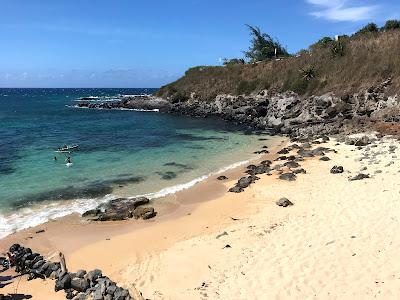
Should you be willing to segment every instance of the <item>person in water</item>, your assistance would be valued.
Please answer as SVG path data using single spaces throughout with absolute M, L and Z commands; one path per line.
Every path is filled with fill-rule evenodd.
M 57 157 L 55 155 L 54 157 L 54 161 L 57 161 Z
M 67 163 L 71 163 L 71 157 L 69 155 L 66 161 Z

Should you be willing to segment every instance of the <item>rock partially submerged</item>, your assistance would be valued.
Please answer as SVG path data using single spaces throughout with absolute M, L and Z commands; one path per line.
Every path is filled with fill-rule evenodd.
M 120 198 L 112 200 L 104 204 L 99 205 L 97 208 L 87 211 L 81 215 L 88 220 L 97 221 L 115 221 L 126 220 L 134 217 L 137 219 L 147 219 L 155 217 L 157 213 L 156 213 L 152 207 L 143 207 L 141 206 L 149 204 L 150 200 L 145 197 L 139 197 L 131 199 Z
M 82 101 L 77 104 L 77 107 L 81 108 L 102 109 L 128 109 L 149 111 L 153 111 L 168 112 L 171 106 L 170 102 L 161 98 L 156 97 L 148 95 L 137 95 L 133 96 L 121 96 L 118 100 L 110 102 L 111 101 L 106 101 L 102 102 L 98 100 L 94 103 L 89 101 Z M 85 100 L 90 100 L 89 98 Z

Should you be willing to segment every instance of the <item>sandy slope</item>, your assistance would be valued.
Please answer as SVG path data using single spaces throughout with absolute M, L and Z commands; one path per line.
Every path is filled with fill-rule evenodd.
M 337 150 L 338 154 L 328 153 L 332 161 L 307 160 L 301 164 L 308 174 L 298 176 L 295 182 L 280 181 L 273 176 L 262 175 L 260 180 L 240 194 L 220 192 L 232 186 L 234 182 L 229 181 L 223 190 L 218 182 L 218 196 L 213 200 L 200 203 L 193 199 L 203 194 L 200 186 L 181 194 L 191 204 L 185 208 L 185 214 L 156 222 L 148 226 L 114 236 L 109 241 L 103 238 L 67 253 L 68 262 L 72 270 L 79 267 L 90 268 L 99 267 L 109 276 L 125 287 L 135 285 L 147 298 L 154 299 L 394 299 L 400 298 L 400 200 L 399 196 L 400 144 L 392 139 L 385 139 L 359 150 L 354 146 L 338 145 L 333 141 L 323 145 Z M 43 295 L 51 295 L 51 288 L 46 294 L 40 291 L 37 283 L 25 283 L 19 291 L 27 291 L 37 299 L 43 299 Z M 274 202 L 283 196 L 294 202 L 294 206 L 285 208 L 279 207 Z M 370 174 L 371 178 L 358 181 L 348 181 L 349 177 L 357 175 L 364 167 L 363 173 Z M 332 165 L 343 165 L 345 170 L 344 174 L 330 174 Z M 390 151 L 390 146 L 399 147 Z

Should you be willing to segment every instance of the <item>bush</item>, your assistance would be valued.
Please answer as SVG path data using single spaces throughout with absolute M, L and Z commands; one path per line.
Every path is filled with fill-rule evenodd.
M 303 79 L 307 80 L 311 80 L 315 78 L 316 78 L 317 74 L 316 75 L 316 70 L 314 66 L 309 66 L 305 68 L 302 68 L 300 71 Z
M 324 37 L 312 45 L 310 47 L 311 50 L 314 50 L 322 48 L 327 48 L 333 41 L 333 39 L 329 37 Z
M 388 20 L 382 28 L 382 30 L 391 30 L 400 29 L 400 21 L 398 20 Z
M 255 91 L 259 84 L 259 81 L 257 80 L 252 80 L 248 81 L 246 80 L 242 80 L 239 84 L 237 88 L 237 94 L 243 94 L 247 95 Z
M 374 32 L 378 32 L 379 30 L 378 26 L 374 23 L 370 23 L 364 27 L 357 32 L 356 34 L 362 34 Z
M 337 41 L 333 42 L 330 49 L 333 56 L 344 56 L 344 43 L 339 40 L 340 41 Z
M 240 59 L 236 58 L 230 59 L 224 58 L 223 61 L 223 65 L 227 66 L 234 65 L 245 64 L 245 63 L 244 59 Z
M 254 27 L 249 25 L 246 25 L 249 29 L 252 37 L 251 46 L 248 51 L 245 52 L 245 56 L 252 62 L 262 61 L 271 59 L 275 57 L 275 50 L 276 52 L 276 56 L 289 56 L 287 51 L 279 42 L 274 40 L 272 37 L 265 33 L 262 33 L 258 27 Z
M 304 95 L 307 90 L 309 82 L 309 81 L 301 77 L 299 77 L 297 78 L 288 84 L 288 90 L 292 91 L 299 94 L 300 95 Z

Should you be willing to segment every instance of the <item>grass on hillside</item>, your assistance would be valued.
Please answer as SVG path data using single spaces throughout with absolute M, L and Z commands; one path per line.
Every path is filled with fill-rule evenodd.
M 278 60 L 264 61 L 253 64 L 236 64 L 224 66 L 202 66 L 189 69 L 183 77 L 172 83 L 162 87 L 157 93 L 158 96 L 167 97 L 174 102 L 187 100 L 193 92 L 201 100 L 210 100 L 221 94 L 248 94 L 266 89 L 272 90 L 277 92 L 292 91 L 296 92 L 303 96 L 320 95 L 327 92 L 333 92 L 338 95 L 357 92 L 390 77 L 394 80 L 390 92 L 398 91 L 400 87 L 400 29 L 391 31 L 369 32 L 340 39 L 340 44 L 332 42 L 320 47 L 311 47 L 312 50 L 302 51 L 297 55 Z

